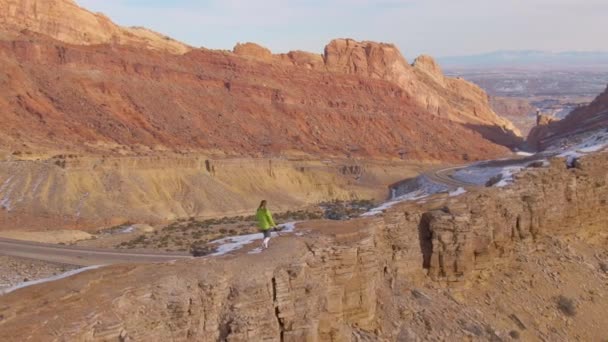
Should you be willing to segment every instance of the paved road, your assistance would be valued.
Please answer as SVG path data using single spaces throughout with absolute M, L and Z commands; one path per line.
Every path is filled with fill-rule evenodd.
M 537 154 L 529 156 L 519 156 L 498 160 L 493 160 L 470 165 L 454 167 L 430 171 L 425 174 L 427 178 L 436 183 L 443 184 L 456 188 L 461 187 L 465 188 L 479 186 L 479 184 L 470 183 L 453 178 L 452 176 L 455 171 L 466 168 L 475 164 L 478 167 L 503 167 L 520 165 L 524 165 L 531 162 L 543 160 L 553 155 L 554 154 Z
M 105 249 L 95 249 L 37 243 L 0 238 L 0 254 L 6 255 L 81 266 L 104 265 L 120 263 L 137 263 L 160 262 L 182 259 L 191 258 L 190 254 L 182 253 L 169 254 L 146 252 L 139 252 Z M 469 188 L 477 185 L 457 180 L 451 177 L 453 172 L 467 166 L 462 166 L 430 171 L 425 175 L 434 182 L 456 188 L 460 187 Z M 504 166 L 539 159 L 538 155 L 533 157 L 511 159 L 499 161 L 491 161 L 486 163 L 487 166 Z
M 456 188 L 461 187 L 465 188 L 478 185 L 458 180 L 451 177 L 454 171 L 465 168 L 461 166 L 460 167 L 456 167 L 432 171 L 425 174 L 430 180 L 436 183 L 440 184 L 444 184 Z
M 107 265 L 121 263 L 139 263 L 164 262 L 173 260 L 191 258 L 190 254 L 182 253 L 178 253 L 170 254 L 126 251 L 105 249 L 92 249 L 68 246 L 47 244 L 6 239 L 0 238 L 0 253 L 5 255 L 74 265 L 79 266 Z

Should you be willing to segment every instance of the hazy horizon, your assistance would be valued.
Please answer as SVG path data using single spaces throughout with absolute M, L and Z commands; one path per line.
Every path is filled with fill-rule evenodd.
M 407 58 L 411 59 L 421 54 L 428 54 L 438 57 L 471 55 L 501 51 L 537 50 L 554 52 L 571 51 L 607 51 L 599 35 L 608 32 L 608 2 L 601 0 L 586 0 L 583 5 L 576 0 L 513 0 L 508 2 L 473 0 L 454 1 L 434 0 L 310 0 L 270 0 L 259 2 L 240 0 L 149 0 L 76 0 L 78 4 L 92 11 L 104 13 L 118 24 L 128 26 L 144 26 L 194 46 L 215 49 L 231 49 L 238 42 L 254 42 L 269 48 L 276 53 L 298 50 L 322 53 L 324 46 L 333 38 L 347 38 L 395 43 Z

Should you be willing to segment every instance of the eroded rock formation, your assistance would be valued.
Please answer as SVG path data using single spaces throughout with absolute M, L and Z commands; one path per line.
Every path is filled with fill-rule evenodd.
M 182 54 L 192 49 L 186 45 L 170 38 L 147 29 L 139 27 L 124 28 L 116 25 L 108 18 L 102 14 L 94 14 L 78 6 L 74 0 L 0 0 L 0 31 L 17 32 L 25 30 L 45 35 L 70 44 L 83 45 L 108 44 L 112 43 L 117 44 L 130 45 L 178 54 Z
M 516 184 L 504 189 L 486 188 L 455 198 L 440 196 L 422 204 L 410 203 L 396 206 L 380 217 L 337 223 L 322 222 L 301 226 L 302 236 L 279 239 L 267 253 L 160 265 L 130 265 L 109 267 L 82 274 L 70 279 L 28 288 L 0 298 L 0 337 L 7 341 L 15 337 L 37 339 L 101 339 L 236 341 L 266 340 L 287 341 L 336 341 L 395 340 L 422 328 L 428 338 L 465 337 L 467 333 L 480 338 L 498 338 L 497 332 L 486 323 L 485 330 L 476 326 L 484 324 L 464 321 L 467 316 L 490 323 L 491 317 L 478 317 L 463 306 L 451 310 L 449 305 L 463 305 L 467 301 L 451 291 L 452 304 L 446 304 L 428 294 L 438 283 L 463 291 L 472 286 L 471 298 L 486 285 L 473 282 L 477 275 L 517 259 L 533 257 L 530 253 L 517 254 L 519 249 L 560 235 L 573 233 L 590 235 L 606 226 L 608 176 L 605 170 L 608 155 L 604 153 L 582 159 L 577 169 L 567 169 L 562 159 L 553 160 L 548 169 L 532 169 L 519 175 Z M 521 319 L 501 306 L 500 313 L 514 321 L 529 338 L 559 339 L 577 336 L 583 339 L 594 339 L 604 328 L 591 329 L 596 319 L 577 320 L 577 330 L 547 330 L 539 323 L 522 323 Z M 527 290 L 521 294 L 531 300 L 525 317 L 536 309 L 530 306 L 534 297 Z M 407 310 L 418 302 L 427 304 L 410 315 Z M 36 329 L 23 329 L 33 321 L 39 322 Z M 540 286 L 543 277 L 530 280 Z
M 528 143 L 538 149 L 543 150 L 557 143 L 562 139 L 596 131 L 600 129 L 608 127 L 608 88 L 604 92 L 597 97 L 594 101 L 587 106 L 581 107 L 575 110 L 562 120 L 545 120 L 539 123 L 537 127 L 533 128 L 528 137 Z

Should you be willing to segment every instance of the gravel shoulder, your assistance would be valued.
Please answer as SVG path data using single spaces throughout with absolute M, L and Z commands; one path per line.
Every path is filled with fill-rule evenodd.
M 53 263 L 30 259 L 0 255 L 0 291 L 14 286 L 24 282 L 47 278 L 54 276 L 76 269 L 81 267 L 70 265 L 57 263 Z

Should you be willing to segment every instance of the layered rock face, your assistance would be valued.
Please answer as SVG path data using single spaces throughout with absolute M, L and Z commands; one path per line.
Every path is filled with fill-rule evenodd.
M 178 54 L 182 54 L 190 50 L 191 48 L 170 38 L 143 28 L 125 28 L 117 26 L 108 18 L 101 14 L 94 14 L 80 7 L 72 0 L 0 0 L 0 28 L 6 31 L 20 31 L 25 30 L 49 36 L 60 41 L 76 45 L 115 44 L 131 45 Z
M 556 121 L 544 120 L 544 122 L 539 122 L 537 127 L 533 128 L 529 135 L 527 140 L 530 145 L 542 150 L 557 143 L 563 139 L 595 131 L 608 127 L 608 89 L 598 96 L 592 103 L 587 106 L 582 107 L 575 110 L 562 120 Z
M 466 125 L 434 115 L 411 99 L 404 89 L 391 82 L 367 77 L 311 70 L 282 63 L 269 63 L 228 53 L 198 50 L 179 56 L 117 46 L 109 48 L 102 46 L 70 46 L 44 39 L 22 39 L 0 42 L 0 58 L 3 64 L 0 102 L 6 110 L 2 112 L 3 146 L 15 152 L 65 151 L 104 154 L 161 154 L 166 151 L 201 152 L 222 156 L 275 155 L 296 150 L 316 156 L 402 157 L 407 159 L 457 161 L 466 153 L 472 159 L 486 159 L 508 152 L 504 147 L 494 144 Z
M 0 0 L 0 58 L 4 67 L 0 79 L 3 131 L 2 143 L 12 152 L 84 151 L 98 153 L 158 153 L 167 150 L 215 152 L 240 155 L 295 150 L 326 156 L 355 154 L 382 157 L 407 155 L 408 159 L 447 160 L 466 153 L 470 158 L 496 156 L 506 150 L 496 144 L 509 145 L 517 134 L 511 125 L 494 114 L 488 105 L 487 96 L 477 87 L 464 81 L 445 78 L 431 57 L 422 56 L 410 67 L 394 45 L 338 39 L 330 42 L 323 56 L 297 51 L 275 56 L 267 49 L 251 43 L 237 45 L 233 53 L 195 49 L 143 29 L 119 27 L 102 15 L 91 13 L 79 7 L 71 0 Z
M 465 338 L 467 331 L 481 339 L 499 338 L 487 324 L 485 330 L 462 319 L 493 320 L 488 316 L 478 315 L 460 304 L 467 302 L 452 292 L 450 305 L 426 294 L 440 283 L 464 291 L 473 285 L 469 295 L 488 290 L 473 279 L 486 270 L 508 267 L 508 263 L 532 257 L 530 252 L 518 254 L 517 249 L 565 234 L 590 235 L 606 226 L 608 176 L 605 171 L 608 155 L 604 153 L 583 158 L 576 169 L 567 169 L 563 160 L 554 160 L 548 169 L 530 169 L 519 176 L 516 184 L 503 190 L 488 188 L 466 194 L 459 198 L 435 197 L 423 204 L 403 204 L 391 209 L 381 217 L 338 223 L 321 222 L 300 227 L 302 236 L 279 239 L 267 253 L 160 265 L 134 265 L 109 267 L 79 275 L 70 279 L 27 289 L 0 298 L 0 337 L 7 341 L 15 337 L 37 339 L 106 339 L 137 340 L 162 339 L 214 341 L 218 340 L 237 341 L 265 340 L 288 341 L 355 341 L 404 339 L 420 326 L 427 339 L 439 339 L 454 326 L 451 338 Z M 504 314 L 507 320 L 515 321 L 527 338 L 555 340 L 574 337 L 593 340 L 605 333 L 605 326 L 593 329 L 595 318 L 576 321 L 576 330 L 546 330 L 538 323 L 524 323 L 501 304 L 499 308 L 490 307 L 497 317 Z M 527 289 L 521 294 L 530 300 L 525 315 L 541 315 L 530 304 L 539 300 Z M 542 286 L 544 277 L 537 277 L 524 286 Z M 40 322 L 36 329 L 25 329 L 33 320 Z M 606 301 L 598 297 L 597 302 L 584 305 L 607 305 Z M 600 286 L 592 274 L 588 286 Z M 416 312 L 407 313 L 419 303 L 425 303 Z

